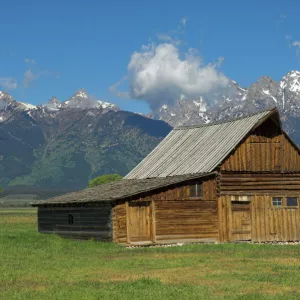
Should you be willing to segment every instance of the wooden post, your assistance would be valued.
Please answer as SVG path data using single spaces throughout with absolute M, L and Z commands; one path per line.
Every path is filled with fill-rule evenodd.
M 153 199 L 151 202 L 151 222 L 152 226 L 151 235 L 151 239 L 153 243 L 156 243 L 156 226 L 155 209 L 155 203 Z
M 131 231 L 130 233 L 131 226 L 130 223 L 129 208 L 129 204 L 127 200 L 126 203 L 126 220 L 127 236 L 127 243 L 130 244 L 130 239 L 131 239 L 130 235 Z

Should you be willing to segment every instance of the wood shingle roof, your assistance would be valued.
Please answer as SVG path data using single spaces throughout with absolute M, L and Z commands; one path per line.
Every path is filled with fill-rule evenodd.
M 163 178 L 171 176 L 175 176 L 191 174 L 208 173 L 213 171 L 229 154 L 240 142 L 247 134 L 258 126 L 265 120 L 275 114 L 280 126 L 279 114 L 276 108 L 271 110 L 265 111 L 246 117 L 227 122 L 207 124 L 196 126 L 179 127 L 172 130 L 164 140 L 145 158 L 124 178 L 128 179 Z
M 70 193 L 56 197 L 47 200 L 37 201 L 30 204 L 33 206 L 48 205 L 70 203 L 78 203 L 101 202 L 113 201 L 115 200 L 122 199 L 139 194 L 164 187 L 190 180 L 195 179 L 206 177 L 215 174 L 214 172 L 206 174 L 196 174 L 190 175 L 176 176 L 164 178 L 157 178 L 136 180 L 132 180 L 124 179 L 117 181 L 101 185 L 93 188 L 89 188 L 76 192 Z

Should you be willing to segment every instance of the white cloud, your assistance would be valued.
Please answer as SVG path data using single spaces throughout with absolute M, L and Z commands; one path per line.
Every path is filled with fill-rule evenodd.
M 187 17 L 182 17 L 180 21 L 181 25 L 186 26 L 188 19 Z
M 167 42 L 172 42 L 174 38 L 171 36 L 167 34 L 157 34 L 157 38 L 162 41 Z
M 179 38 L 186 31 L 187 17 L 182 17 L 178 28 L 167 33 L 161 33 L 157 35 L 159 43 L 150 43 L 146 45 L 142 45 L 140 50 L 132 54 L 130 61 L 127 67 L 128 71 L 125 77 L 109 88 L 110 91 L 119 97 L 124 98 L 129 97 L 146 101 L 153 110 L 163 104 L 174 103 L 180 99 L 183 94 L 187 100 L 206 94 L 208 96 L 223 89 L 228 89 L 230 80 L 218 69 L 224 60 L 223 56 L 219 58 L 214 62 L 205 64 L 197 49 L 191 48 L 183 53 L 179 50 L 186 44 Z M 121 85 L 126 82 L 130 92 L 120 91 Z
M 227 88 L 229 84 L 228 78 L 219 71 L 218 68 L 224 58 L 220 58 L 216 64 L 204 64 L 196 49 L 191 49 L 181 57 L 177 46 L 170 43 L 163 43 L 158 45 L 153 44 L 142 47 L 141 51 L 133 54 L 128 65 L 128 74 L 131 98 L 146 100 L 152 108 L 156 107 L 160 104 L 174 102 L 179 99 L 181 94 L 191 98 L 216 91 L 223 88 Z
M 176 46 L 179 46 L 182 42 L 178 37 L 174 35 L 175 32 L 176 34 L 176 30 L 174 33 L 173 31 L 173 34 L 158 34 L 157 36 L 158 40 L 162 41 L 163 42 L 170 43 Z
M 118 89 L 122 83 L 126 81 L 127 79 L 127 78 L 125 75 L 123 78 L 116 83 L 109 87 L 109 89 L 108 89 L 111 93 L 120 98 L 128 99 L 129 98 L 129 94 L 128 92 L 120 91 Z
M 300 48 L 300 41 L 294 41 L 293 43 L 292 41 L 292 46 L 299 48 Z
M 26 88 L 28 88 L 32 82 L 32 81 L 37 80 L 40 76 L 40 74 L 35 74 L 31 69 L 27 69 L 24 74 L 24 76 L 23 83 Z
M 53 76 L 57 78 L 59 78 L 59 74 L 57 73 L 51 72 L 47 70 L 42 70 L 36 65 L 36 61 L 33 59 L 29 58 L 25 58 L 24 61 L 27 65 L 27 68 L 24 74 L 23 83 L 23 85 L 27 88 L 29 88 L 32 82 L 38 79 L 43 76 Z
M 36 61 L 34 59 L 28 58 L 26 58 L 24 59 L 25 63 L 30 64 L 34 64 L 32 65 L 36 64 Z
M 290 42 L 290 46 L 294 47 L 296 50 L 296 55 L 299 60 L 300 58 L 300 41 L 296 41 L 296 40 L 292 42 L 291 41 L 292 37 L 290 37 L 289 42 Z
M 0 77 L 0 86 L 5 89 L 8 90 L 16 89 L 17 87 L 17 83 L 16 79 L 9 77 Z

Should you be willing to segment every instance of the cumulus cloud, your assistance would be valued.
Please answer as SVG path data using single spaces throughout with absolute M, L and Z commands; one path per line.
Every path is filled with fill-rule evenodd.
M 0 86 L 5 89 L 8 90 L 16 89 L 17 87 L 17 83 L 16 79 L 9 77 L 0 77 Z
M 163 103 L 173 103 L 180 98 L 182 94 L 189 98 L 197 97 L 200 95 L 211 93 L 223 88 L 227 88 L 229 84 L 229 79 L 218 70 L 223 58 L 221 58 L 215 63 L 211 63 L 205 65 L 201 57 L 195 49 L 191 49 L 181 56 L 177 46 L 169 43 L 163 43 L 158 45 L 152 44 L 147 46 L 143 46 L 140 52 L 135 52 L 131 57 L 128 67 L 128 76 L 130 95 L 132 98 L 144 100 L 148 102 L 151 108 L 155 108 Z
M 146 45 L 142 45 L 140 50 L 132 54 L 127 69 L 127 74 L 119 81 L 109 88 L 112 93 L 121 98 L 132 98 L 147 101 L 151 109 L 155 109 L 164 104 L 172 104 L 179 100 L 182 95 L 187 99 L 194 99 L 200 96 L 209 96 L 217 93 L 224 89 L 230 89 L 229 85 L 230 81 L 219 69 L 224 59 L 223 57 L 218 58 L 215 62 L 205 63 L 197 49 L 190 48 L 186 51 L 181 51 L 185 44 L 180 37 L 185 33 L 188 17 L 182 17 L 177 28 L 177 29 L 164 33 L 157 34 L 158 43 L 152 42 Z M 127 83 L 129 92 L 119 90 Z
M 175 36 L 173 31 L 173 34 L 158 34 L 157 37 L 159 41 L 167 43 L 170 43 L 176 46 L 179 46 L 182 42 L 179 37 Z

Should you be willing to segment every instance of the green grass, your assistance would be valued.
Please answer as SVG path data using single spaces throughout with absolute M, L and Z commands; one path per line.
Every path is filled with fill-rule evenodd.
M 0 209 L 0 299 L 123 299 L 162 299 L 300 299 L 300 245 L 253 245 L 249 244 L 191 245 L 163 248 L 138 248 L 130 249 L 110 243 L 103 243 L 92 241 L 75 241 L 61 238 L 55 235 L 44 235 L 37 232 L 35 209 Z

